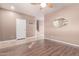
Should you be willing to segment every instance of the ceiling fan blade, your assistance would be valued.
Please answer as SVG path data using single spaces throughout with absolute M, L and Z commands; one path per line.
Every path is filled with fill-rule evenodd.
M 51 8 L 55 7 L 54 6 L 54 4 L 52 3 L 46 3 L 46 7 Z M 41 5 L 41 3 L 30 3 L 33 5 Z
M 33 5 L 40 5 L 40 3 L 30 3 Z
M 53 8 L 53 3 L 47 3 L 47 5 L 49 8 Z

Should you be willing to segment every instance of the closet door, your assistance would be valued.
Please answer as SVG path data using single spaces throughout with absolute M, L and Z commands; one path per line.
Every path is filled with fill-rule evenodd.
M 16 39 L 25 39 L 26 37 L 26 20 L 24 19 L 16 19 Z

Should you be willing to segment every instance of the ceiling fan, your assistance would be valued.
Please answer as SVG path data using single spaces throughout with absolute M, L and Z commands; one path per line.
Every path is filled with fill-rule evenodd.
M 33 5 L 40 5 L 41 8 L 50 7 L 48 8 L 53 8 L 53 3 L 30 3 Z

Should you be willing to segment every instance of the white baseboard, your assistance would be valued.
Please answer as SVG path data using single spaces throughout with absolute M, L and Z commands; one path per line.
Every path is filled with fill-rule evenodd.
M 3 41 L 0 42 L 0 49 L 8 47 L 10 47 L 22 44 L 27 43 L 34 41 L 36 41 L 36 37 L 34 35 L 33 37 L 25 38 L 27 39 L 18 40 L 16 39 Z
M 76 47 L 79 47 L 79 45 L 71 43 L 70 43 L 63 41 L 58 40 L 45 37 L 45 39 L 57 42 L 69 45 Z
M 39 37 L 35 36 L 30 37 L 25 39 L 18 40 L 16 39 L 3 41 L 0 42 L 0 49 L 8 47 L 10 47 L 23 44 L 28 43 L 34 41 L 41 40 L 42 38 L 41 37 L 43 36 L 37 36 Z

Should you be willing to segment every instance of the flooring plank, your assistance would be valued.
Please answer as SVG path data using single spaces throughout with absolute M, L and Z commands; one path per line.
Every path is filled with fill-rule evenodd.
M 0 49 L 0 56 L 79 56 L 79 47 L 70 46 L 70 45 L 56 42 L 54 41 L 44 39 L 46 40 L 43 41 L 39 40 L 35 42 L 32 42 L 24 44 L 11 47 L 3 48 L 5 49 Z M 30 44 L 35 43 L 32 45 Z M 30 48 L 28 47 L 31 46 Z

